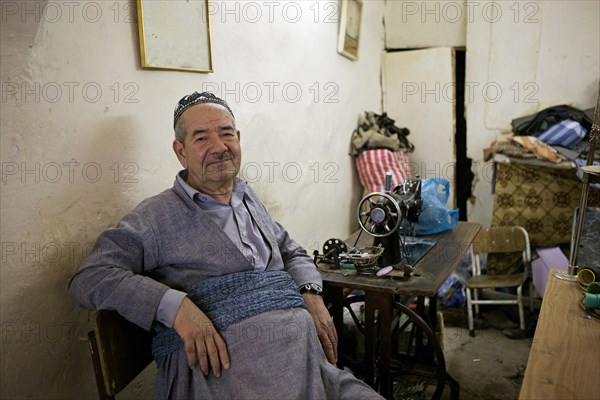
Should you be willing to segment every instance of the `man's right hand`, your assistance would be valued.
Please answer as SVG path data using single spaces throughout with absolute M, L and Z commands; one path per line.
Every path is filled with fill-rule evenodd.
M 173 327 L 179 335 L 183 341 L 186 355 L 189 367 L 192 369 L 199 364 L 202 372 L 205 376 L 212 370 L 215 377 L 219 377 L 221 373 L 221 367 L 229 370 L 230 362 L 225 342 L 217 331 L 208 317 L 187 297 L 185 297 L 176 315 Z

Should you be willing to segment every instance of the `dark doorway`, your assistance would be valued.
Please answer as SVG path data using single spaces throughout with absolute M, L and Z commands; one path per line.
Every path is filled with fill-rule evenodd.
M 465 71 L 466 53 L 465 49 L 455 48 L 455 66 L 456 98 L 455 111 L 456 131 L 455 135 L 456 173 L 455 192 L 456 204 L 459 211 L 459 220 L 467 221 L 467 202 L 471 195 L 472 183 L 474 176 L 472 172 L 472 160 L 467 157 L 467 147 L 466 140 L 467 130 L 465 114 Z

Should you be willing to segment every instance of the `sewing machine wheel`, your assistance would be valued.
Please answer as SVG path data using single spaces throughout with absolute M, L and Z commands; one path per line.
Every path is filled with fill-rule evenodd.
M 348 248 L 346 244 L 343 240 L 333 238 L 326 241 L 323 246 L 323 252 L 324 258 L 331 261 L 338 257 L 342 253 L 348 253 Z
M 399 205 L 392 196 L 384 193 L 374 192 L 364 197 L 360 202 L 358 208 L 358 221 L 361 228 L 371 235 L 377 237 L 384 237 L 398 231 L 401 221 L 402 213 Z

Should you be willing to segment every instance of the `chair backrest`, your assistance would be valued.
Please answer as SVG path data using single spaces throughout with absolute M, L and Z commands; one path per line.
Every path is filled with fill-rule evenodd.
M 484 253 L 503 253 L 523 251 L 529 248 L 529 240 L 527 231 L 523 228 L 519 226 L 511 226 L 507 227 L 492 227 L 488 229 L 481 229 L 478 233 L 473 241 L 473 250 L 475 254 Z
M 145 330 L 125 319 L 116 312 L 112 311 L 101 310 L 94 314 L 94 330 L 89 333 L 90 347 L 100 399 L 112 399 L 146 368 L 153 359 L 151 350 L 152 338 L 151 332 Z
M 471 245 L 471 251 L 473 258 L 473 266 L 478 272 L 479 268 L 479 259 L 477 255 L 483 253 L 512 253 L 521 252 L 524 264 L 525 272 L 529 270 L 531 259 L 531 254 L 529 238 L 527 231 L 523 228 L 519 226 L 508 226 L 506 227 L 492 227 L 488 229 L 481 229 L 476 236 Z

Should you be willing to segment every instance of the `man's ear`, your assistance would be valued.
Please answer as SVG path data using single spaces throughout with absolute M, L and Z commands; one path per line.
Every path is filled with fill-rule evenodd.
M 175 153 L 179 161 L 185 170 L 188 168 L 185 149 L 184 145 L 179 141 L 175 139 L 172 146 Z

